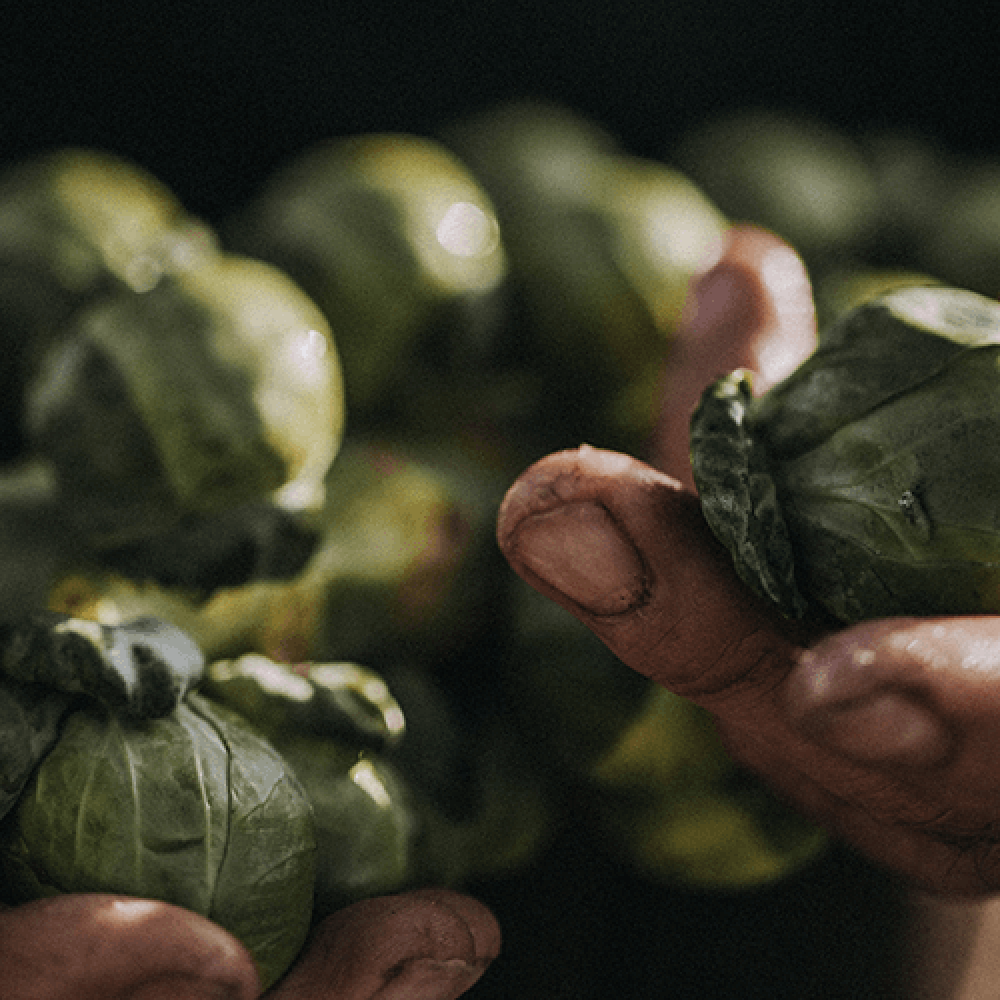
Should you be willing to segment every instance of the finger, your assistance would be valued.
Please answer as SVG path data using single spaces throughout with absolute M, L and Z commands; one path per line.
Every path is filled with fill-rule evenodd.
M 585 447 L 544 458 L 516 481 L 501 506 L 497 538 L 511 565 L 525 580 L 579 617 L 629 666 L 713 712 L 732 755 L 764 775 L 800 807 L 868 853 L 934 890 L 974 894 L 1000 889 L 1000 765 L 1000 618 L 910 619 L 867 623 L 823 638 L 787 620 L 743 585 L 701 516 L 697 498 L 664 474 L 625 456 Z
M 497 923 L 486 907 L 467 896 L 448 890 L 427 889 L 369 899 L 349 906 L 322 921 L 297 965 L 267 996 L 276 1000 L 453 1000 L 467 991 L 480 977 L 499 952 L 501 940 Z
M 809 280 L 801 259 L 786 243 L 767 231 L 751 226 L 736 226 L 728 232 L 717 261 L 692 281 L 681 324 L 674 338 L 666 366 L 660 419 L 652 445 L 651 462 L 693 489 L 689 463 L 688 430 L 691 416 L 705 388 L 719 377 L 741 367 L 755 371 L 754 391 L 762 392 L 787 376 L 814 350 L 816 342 L 816 320 Z
M 0 979 L 4 1000 L 222 1000 L 251 1000 L 259 995 L 259 981 L 250 955 L 240 943 L 220 927 L 195 913 L 165 903 L 101 894 L 84 894 L 53 897 L 0 911 Z

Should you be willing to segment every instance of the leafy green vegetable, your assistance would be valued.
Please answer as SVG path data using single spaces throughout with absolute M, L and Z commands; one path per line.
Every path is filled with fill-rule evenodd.
M 726 224 L 721 214 L 688 178 L 660 163 L 623 154 L 612 136 L 588 120 L 558 105 L 526 101 L 510 103 L 464 120 L 449 128 L 445 140 L 479 177 L 494 202 L 510 261 L 512 290 L 524 304 L 525 354 L 544 381 L 534 397 L 532 435 L 542 435 L 542 446 L 557 447 L 594 435 L 617 447 L 637 447 L 651 429 L 657 382 L 670 335 L 677 324 L 689 280 L 721 236 Z M 570 416 L 573 425 L 562 427 L 559 415 Z
M 59 892 L 107 891 L 170 901 L 209 916 L 243 940 L 253 954 L 267 983 L 277 979 L 297 953 L 309 927 L 313 893 L 315 843 L 311 807 L 281 756 L 236 715 L 189 690 L 201 680 L 205 662 L 196 644 L 177 627 L 147 618 L 111 627 L 54 613 L 40 613 L 0 629 L 0 875 L 6 902 L 20 902 Z
M 43 760 L 4 829 L 0 866 L 9 901 L 19 902 L 58 892 L 118 892 L 182 905 L 211 918 L 240 938 L 253 954 L 266 986 L 278 979 L 301 949 L 311 921 L 315 846 L 310 805 L 281 757 L 236 716 L 193 693 L 171 715 L 155 720 L 128 720 L 91 701 L 69 715 L 57 744 Z
M 6 170 L 0 177 L 0 339 L 6 357 L 0 378 L 0 426 L 4 431 L 2 449 L 21 433 L 23 389 L 40 353 L 73 313 L 107 295 L 128 289 L 141 293 L 155 286 L 164 275 L 194 267 L 215 253 L 215 237 L 208 226 L 187 214 L 171 192 L 147 172 L 123 158 L 94 150 L 68 148 L 37 156 Z
M 252 653 L 231 661 L 215 661 L 208 668 L 203 689 L 207 696 L 244 716 L 277 749 L 303 786 L 313 808 L 317 846 L 316 911 L 324 914 L 363 897 L 400 888 L 411 876 L 415 822 L 406 784 L 377 752 L 399 742 L 404 730 L 403 713 L 383 680 L 374 672 L 352 663 L 298 664 L 295 669 Z
M 1000 461 L 995 446 L 1000 414 L 1000 304 L 971 292 L 948 287 L 909 287 L 880 296 L 851 311 L 824 332 L 818 349 L 794 374 L 757 400 L 753 397 L 750 375 L 739 371 L 720 380 L 706 392 L 691 425 L 692 466 L 707 521 L 728 549 L 743 580 L 791 615 L 826 614 L 845 622 L 889 615 L 1000 612 L 1000 523 L 996 511 Z
M 347 395 L 352 416 L 365 418 L 393 402 L 395 390 L 410 377 L 413 349 L 432 326 L 457 318 L 466 327 L 472 317 L 467 307 L 491 293 L 505 275 L 505 257 L 492 207 L 476 180 L 450 152 L 432 140 L 405 134 L 373 134 L 323 142 L 310 147 L 275 174 L 261 192 L 226 228 L 226 245 L 232 249 L 275 264 L 294 278 L 323 310 L 335 332 L 345 367 Z
M 0 627 L 0 669 L 6 678 L 24 684 L 40 685 L 38 689 L 85 695 L 101 700 L 107 707 L 136 718 L 157 718 L 171 713 L 189 689 L 200 680 L 205 663 L 199 648 L 181 629 L 153 618 L 140 618 L 114 626 L 73 618 L 57 612 L 39 612 L 19 622 Z
M 340 443 L 345 413 L 339 364 L 328 326 L 319 311 L 288 278 L 263 263 L 221 255 L 191 271 L 167 276 L 147 292 L 122 291 L 75 315 L 41 357 L 26 392 L 26 429 L 30 444 L 53 463 L 67 520 L 95 546 L 118 546 L 173 527 L 187 514 L 207 515 L 269 497 L 290 509 L 312 509 L 322 504 L 324 478 Z

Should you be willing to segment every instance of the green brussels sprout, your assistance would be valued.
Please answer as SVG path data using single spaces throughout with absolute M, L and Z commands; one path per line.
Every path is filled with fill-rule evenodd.
M 282 662 L 358 661 L 382 666 L 403 654 L 433 660 L 464 643 L 480 628 L 496 579 L 489 561 L 494 558 L 493 527 L 497 499 L 491 485 L 440 459 L 418 457 L 412 449 L 377 442 L 348 441 L 327 477 L 326 504 L 316 523 L 321 538 L 301 571 L 290 580 L 260 580 L 215 591 L 210 596 L 90 567 L 63 576 L 51 589 L 51 608 L 111 622 L 150 614 L 173 622 L 191 634 L 211 660 L 256 652 Z
M 682 138 L 673 155 L 674 160 L 732 220 L 758 224 L 774 231 L 794 246 L 814 272 L 845 263 L 866 252 L 874 238 L 878 198 L 875 176 L 859 145 L 847 135 L 818 120 L 793 113 L 764 109 L 756 109 L 719 116 L 699 125 Z
M 319 311 L 287 277 L 264 263 L 221 255 L 198 269 L 166 277 L 146 293 L 121 292 L 78 314 L 43 356 L 27 393 L 26 422 L 30 442 L 54 467 L 67 519 L 96 547 L 113 547 L 173 526 L 185 515 L 208 515 L 267 497 L 292 510 L 322 506 L 324 478 L 339 445 L 345 415 L 340 370 L 328 326 Z
M 721 238 L 725 222 L 713 205 L 687 178 L 663 164 L 623 154 L 609 134 L 559 106 L 528 102 L 506 105 L 455 124 L 445 139 L 481 180 L 494 201 L 510 260 L 511 284 L 523 303 L 525 326 L 532 340 L 525 352 L 531 365 L 546 375 L 537 399 L 536 423 L 559 434 L 543 442 L 556 448 L 583 435 L 625 447 L 639 444 L 649 430 L 654 408 L 655 388 L 671 332 L 677 323 L 690 277 Z M 572 426 L 555 426 L 554 414 L 562 411 Z
M 1000 402 L 1000 304 L 974 293 L 949 287 L 909 287 L 869 300 L 823 331 L 818 349 L 792 375 L 759 398 L 753 398 L 751 376 L 738 370 L 708 388 L 690 426 L 692 467 L 706 520 L 731 554 L 740 577 L 791 616 L 821 615 L 845 622 L 894 615 L 958 614 L 1000 611 L 1000 549 L 995 500 L 1000 474 L 994 443 Z
M 280 753 L 304 789 L 313 810 L 317 855 L 315 911 L 318 917 L 364 897 L 400 889 L 412 875 L 415 822 L 409 793 L 397 772 L 379 753 L 401 740 L 405 726 L 404 714 L 383 680 L 373 672 L 353 663 L 297 664 L 294 668 L 250 653 L 235 660 L 216 661 L 209 665 L 200 691 L 246 718 Z
M 177 628 L 148 618 L 115 627 L 43 613 L 3 627 L 0 645 L 0 881 L 5 903 L 17 903 L 61 892 L 117 892 L 179 904 L 213 919 L 243 941 L 253 955 L 266 985 L 276 980 L 298 954 L 311 922 L 315 847 L 311 807 L 281 757 L 240 719 L 190 690 L 201 679 L 205 661 L 195 644 Z
M 130 723 L 94 703 L 71 712 L 53 749 L 46 755 L 20 799 L 7 828 L 0 863 L 10 902 L 21 902 L 58 892 L 116 892 L 175 903 L 209 917 L 239 938 L 253 954 L 264 984 L 269 986 L 286 970 L 301 949 L 310 926 L 314 883 L 315 847 L 311 806 L 283 759 L 236 716 L 191 693 L 169 717 Z
M 153 177 L 127 160 L 95 150 L 64 149 L 28 160 L 0 175 L 0 342 L 5 353 L 0 398 L 0 419 L 5 432 L 1 447 L 8 448 L 9 438 L 19 436 L 23 386 L 44 346 L 77 309 L 119 290 L 148 291 L 165 275 L 191 269 L 214 254 L 216 243 L 210 227 L 186 213 L 172 193 Z
M 343 362 L 351 417 L 365 417 L 389 404 L 406 376 L 416 343 L 455 306 L 466 324 L 471 319 L 467 304 L 490 296 L 506 275 L 505 256 L 492 206 L 479 184 L 448 150 L 432 140 L 404 134 L 373 134 L 316 144 L 276 174 L 257 197 L 236 216 L 225 229 L 226 247 L 276 264 L 297 281 L 325 313 L 335 333 Z

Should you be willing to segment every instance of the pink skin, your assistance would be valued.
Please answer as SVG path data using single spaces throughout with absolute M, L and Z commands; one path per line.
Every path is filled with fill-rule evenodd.
M 60 896 L 0 911 L 0 994 L 7 1000 L 255 1000 L 261 996 L 259 980 L 248 951 L 221 927 L 189 911 L 162 903 L 101 894 Z M 366 900 L 336 913 L 320 923 L 293 969 L 266 994 L 267 1000 L 451 1000 L 468 990 L 500 951 L 500 933 L 492 914 L 478 902 L 449 890 L 425 890 Z
M 692 283 L 693 295 L 668 365 L 662 420 L 651 451 L 653 464 L 587 446 L 548 456 L 528 469 L 510 489 L 499 514 L 498 542 L 517 574 L 585 622 L 627 665 L 711 711 L 732 755 L 762 775 L 797 806 L 877 861 L 909 879 L 921 904 L 920 941 L 927 955 L 947 953 L 954 969 L 937 962 L 938 984 L 925 966 L 916 996 L 990 997 L 970 983 L 996 982 L 1000 913 L 997 903 L 935 902 L 934 897 L 986 900 L 1000 886 L 1000 617 L 877 620 L 825 635 L 811 634 L 784 619 L 743 585 L 701 516 L 687 461 L 689 417 L 704 387 L 733 367 L 754 368 L 757 392 L 779 380 L 809 354 L 815 342 L 815 321 L 806 273 L 791 250 L 760 229 L 734 229 L 717 262 Z

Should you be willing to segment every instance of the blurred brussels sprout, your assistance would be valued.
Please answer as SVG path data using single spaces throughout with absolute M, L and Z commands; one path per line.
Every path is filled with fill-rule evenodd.
M 760 782 L 730 761 L 707 713 L 627 669 L 574 617 L 524 585 L 518 587 L 516 622 L 507 671 L 515 708 L 540 758 L 574 811 L 582 811 L 602 834 L 607 850 L 650 877 L 690 887 L 740 889 L 764 885 L 785 877 L 817 857 L 827 841 L 824 834 L 777 799 Z
M 415 826 L 411 797 L 399 775 L 378 753 L 401 740 L 405 727 L 404 714 L 379 675 L 353 663 L 300 664 L 293 668 L 253 654 L 233 660 L 213 662 L 207 669 L 201 692 L 247 718 L 281 754 L 299 780 L 312 806 L 317 847 L 316 916 L 324 915 L 360 898 L 399 889 L 412 878 Z
M 297 954 L 310 925 L 314 876 L 314 842 L 311 807 L 280 756 L 239 719 L 189 690 L 201 680 L 205 662 L 195 644 L 176 627 L 147 618 L 113 627 L 55 614 L 39 614 L 5 625 L 0 632 L 0 744 L 0 818 L 0 884 L 5 902 L 17 903 L 61 892 L 115 892 L 179 904 L 211 918 L 240 938 L 253 954 L 265 985 L 279 978 Z
M 921 240 L 914 246 L 914 252 L 921 265 L 948 283 L 961 286 L 994 298 L 1000 296 L 1000 159 L 982 159 L 964 167 L 955 167 L 939 192 L 931 222 Z
M 527 102 L 506 105 L 453 125 L 444 138 L 481 180 L 495 202 L 511 264 L 511 283 L 524 304 L 527 361 L 546 373 L 535 420 L 555 434 L 543 443 L 550 448 L 582 435 L 632 445 L 648 429 L 655 383 L 666 351 L 666 339 L 677 320 L 691 274 L 720 239 L 724 224 L 721 215 L 689 180 L 664 165 L 624 155 L 611 137 L 589 122 L 558 106 Z M 570 426 L 558 426 L 560 413 Z
M 909 287 L 866 302 L 824 331 L 817 351 L 786 380 L 755 400 L 749 374 L 735 371 L 707 390 L 691 426 L 692 467 L 707 522 L 730 551 L 738 573 L 750 586 L 792 615 L 820 614 L 845 622 L 885 616 L 1000 612 L 1000 548 L 995 507 L 1000 471 L 994 448 L 1000 402 L 1000 304 L 971 292 L 947 287 Z
M 870 255 L 879 266 L 891 269 L 904 269 L 929 266 L 920 249 L 928 239 L 933 241 L 936 228 L 944 220 L 939 217 L 941 206 L 959 181 L 959 167 L 954 157 L 931 138 L 911 131 L 898 129 L 884 129 L 861 136 L 861 147 L 871 169 L 877 192 L 876 240 Z
M 0 405 L 5 449 L 19 432 L 22 390 L 39 350 L 78 308 L 116 290 L 148 291 L 165 275 L 194 267 L 215 253 L 215 237 L 207 225 L 187 214 L 172 193 L 151 175 L 126 160 L 108 153 L 85 149 L 64 149 L 29 160 L 0 174 L 0 340 L 6 356 Z
M 714 117 L 683 136 L 672 156 L 677 163 L 706 193 L 731 220 L 754 223 L 770 229 L 793 245 L 806 261 L 814 275 L 832 266 L 842 265 L 865 253 L 874 237 L 878 196 L 874 175 L 858 144 L 844 133 L 816 119 L 784 111 L 757 109 Z
M 303 569 L 291 580 L 253 582 L 204 594 L 86 567 L 63 577 L 52 589 L 52 608 L 117 622 L 139 614 L 154 614 L 177 624 L 193 635 L 210 659 L 256 652 L 283 662 L 351 660 L 379 667 L 400 657 L 434 661 L 461 646 L 481 630 L 497 584 L 493 538 L 495 492 L 460 467 L 452 469 L 442 460 L 420 458 L 407 448 L 374 442 L 348 441 L 329 472 L 325 507 L 318 519 L 319 542 Z
M 168 276 L 145 293 L 121 292 L 77 314 L 43 356 L 27 393 L 26 422 L 30 441 L 54 466 L 67 518 L 96 546 L 115 546 L 173 526 L 186 514 L 204 515 L 267 497 L 292 509 L 321 507 L 325 476 L 338 447 L 345 417 L 339 362 L 329 329 L 318 310 L 292 281 L 265 263 L 221 255 L 198 269 Z
M 293 736 L 323 737 L 343 741 L 367 750 L 380 751 L 398 743 L 405 730 L 405 717 L 381 676 L 364 667 L 350 662 L 289 664 L 277 662 L 259 654 L 247 654 L 232 660 L 217 660 L 210 663 L 200 689 L 208 696 L 223 703 L 246 718 L 275 745 Z
M 479 184 L 449 151 L 431 140 L 404 134 L 375 134 L 317 144 L 274 175 L 261 193 L 225 229 L 226 246 L 274 263 L 298 281 L 330 319 L 342 355 L 350 411 L 361 417 L 392 403 L 392 393 L 407 377 L 407 364 L 418 340 L 451 309 L 457 309 L 466 328 L 474 322 L 470 302 L 489 297 L 503 280 L 506 270 L 505 255 L 493 208 Z M 475 338 L 475 329 L 463 329 L 464 336 Z

